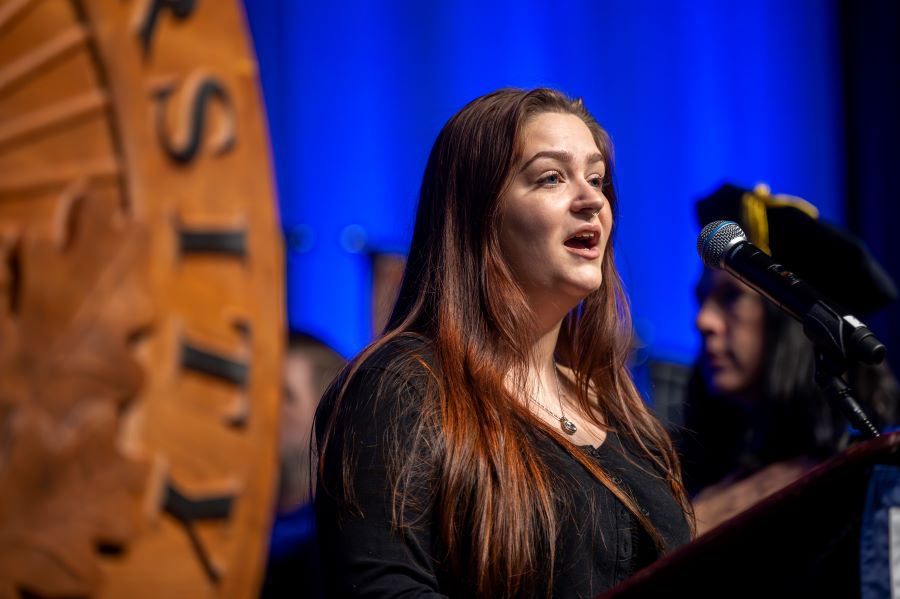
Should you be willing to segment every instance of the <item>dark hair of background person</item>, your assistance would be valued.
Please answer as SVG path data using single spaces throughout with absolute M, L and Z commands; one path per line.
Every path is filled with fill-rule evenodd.
M 814 350 L 801 325 L 770 302 L 764 301 L 764 359 L 759 386 L 759 401 L 750 412 L 710 392 L 704 382 L 699 362 L 691 370 L 684 409 L 684 427 L 679 444 L 681 452 L 685 486 L 692 495 L 726 477 L 743 478 L 770 464 L 798 457 L 806 457 L 821 461 L 846 448 L 852 439 L 847 419 L 828 401 L 814 381 Z M 872 366 L 861 364 L 848 371 L 847 381 L 856 391 L 856 397 L 876 426 L 883 427 L 897 422 L 900 393 L 897 382 L 886 365 Z
M 533 416 L 507 386 L 509 372 L 523 392 L 534 320 L 524 294 L 503 259 L 499 239 L 502 211 L 499 199 L 521 154 L 521 132 L 531 117 L 552 111 L 579 116 L 588 126 L 612 176 L 613 164 L 610 139 L 581 104 L 547 88 L 530 91 L 504 89 L 474 100 L 448 121 L 434 144 L 424 174 L 411 249 L 397 302 L 383 336 L 365 351 L 355 365 L 401 334 L 428 338 L 434 350 L 432 378 L 417 414 L 414 454 L 425 459 L 408 460 L 393 469 L 395 527 L 403 527 L 404 481 L 437 477 L 433 526 L 447 545 L 448 569 L 470 584 L 473 592 L 483 596 L 537 594 L 549 584 L 545 574 L 552 571 L 558 518 L 554 482 L 529 438 L 536 426 L 552 437 L 628 507 L 659 544 L 661 539 L 646 517 L 594 462 L 557 431 Z M 631 325 L 625 298 L 609 246 L 603 258 L 603 284 L 564 319 L 557 348 L 557 359 L 575 371 L 579 407 L 603 427 L 589 401 L 588 387 L 599 390 L 599 409 L 665 473 L 674 495 L 689 514 L 690 508 L 680 480 L 678 461 L 666 432 L 646 408 L 625 367 L 631 346 Z M 353 458 L 344 448 L 343 483 L 333 490 L 352 506 Z M 420 357 L 407 355 L 391 366 L 411 376 L 424 368 Z M 340 392 L 319 443 L 324 455 L 340 404 Z M 611 185 L 605 192 L 614 212 L 618 200 Z M 353 367 L 344 376 L 344 390 L 353 374 Z

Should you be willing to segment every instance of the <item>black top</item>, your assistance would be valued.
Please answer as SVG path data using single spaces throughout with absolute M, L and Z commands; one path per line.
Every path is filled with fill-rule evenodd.
M 358 370 L 342 403 L 332 443 L 326 455 L 324 473 L 316 500 L 317 524 L 326 589 L 332 597 L 438 597 L 471 596 L 464 583 L 441 567 L 442 543 L 432 526 L 427 498 L 411 516 L 417 519 L 415 529 L 391 530 L 392 492 L 384 453 L 388 431 L 396 429 L 401 436 L 413 429 L 416 400 L 422 401 L 424 379 L 400 381 L 388 362 L 397 355 L 414 351 L 430 363 L 424 343 L 398 339 L 382 349 Z M 623 504 L 552 438 L 540 431 L 534 438 L 540 453 L 562 486 L 560 497 L 566 497 L 556 548 L 556 567 L 552 582 L 553 597 L 593 597 L 660 557 L 654 542 Z M 635 451 L 612 431 L 600 447 L 583 447 L 632 498 L 659 531 L 669 550 L 691 540 L 688 524 L 665 479 L 643 455 Z M 358 458 L 354 479 L 356 499 L 363 514 L 343 508 L 332 493 L 340 484 L 341 446 L 347 436 L 352 439 L 349 446 Z M 333 394 L 327 392 L 316 420 L 319 438 L 332 406 Z M 400 404 L 414 408 L 404 412 L 399 429 L 388 426 Z M 374 401 L 375 389 L 381 387 L 383 400 Z M 425 490 L 416 498 L 431 497 Z

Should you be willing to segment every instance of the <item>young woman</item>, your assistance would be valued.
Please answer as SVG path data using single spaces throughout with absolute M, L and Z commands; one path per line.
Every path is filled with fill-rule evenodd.
M 635 390 L 625 365 L 631 333 L 627 304 L 615 269 L 610 242 L 617 199 L 612 184 L 612 148 L 607 135 L 581 105 L 556 91 L 503 89 L 474 100 L 448 121 L 434 144 L 423 179 L 413 240 L 399 297 L 384 334 L 351 363 L 322 400 L 316 422 L 320 458 L 316 517 L 327 587 L 336 596 L 592 597 L 690 538 L 689 507 L 670 440 Z

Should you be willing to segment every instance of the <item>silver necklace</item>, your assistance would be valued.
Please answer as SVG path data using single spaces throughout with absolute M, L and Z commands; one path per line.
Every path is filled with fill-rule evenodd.
M 558 420 L 563 431 L 570 435 L 574 434 L 577 430 L 576 424 L 565 416 L 561 398 L 561 391 L 558 370 L 554 359 L 554 371 L 556 383 L 557 396 L 560 408 L 561 415 L 557 415 L 541 403 L 539 399 L 535 398 L 536 403 L 545 411 L 555 419 Z

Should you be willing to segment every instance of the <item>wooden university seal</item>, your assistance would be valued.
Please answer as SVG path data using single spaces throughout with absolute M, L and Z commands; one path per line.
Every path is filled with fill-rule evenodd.
M 240 1 L 150 0 L 0 0 L 0 597 L 252 597 L 259 591 L 273 503 L 283 328 L 283 269 L 267 141 L 254 61 Z

